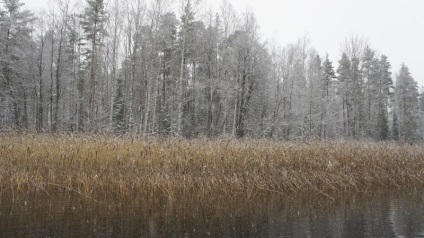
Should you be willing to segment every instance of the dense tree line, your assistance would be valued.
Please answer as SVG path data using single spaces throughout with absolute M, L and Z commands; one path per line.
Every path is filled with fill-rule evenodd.
M 49 11 L 37 16 L 23 7 L 19 0 L 4 0 L 0 10 L 0 127 L 39 131 L 110 132 L 143 135 L 168 135 L 190 137 L 212 137 L 225 136 L 282 139 L 287 140 L 303 138 L 393 140 L 410 143 L 423 141 L 424 132 L 424 94 L 419 92 L 417 83 L 412 77 L 407 66 L 403 64 L 393 79 L 388 57 L 375 51 L 363 39 L 353 36 L 346 40 L 336 68 L 327 56 L 320 56 L 305 37 L 283 47 L 262 40 L 255 17 L 250 11 L 238 16 L 229 2 L 223 0 L 218 13 L 200 14 L 198 0 L 180 0 L 180 9 L 171 11 L 166 0 L 114 0 L 105 5 L 104 0 L 87 0 L 82 9 L 74 8 L 69 0 L 57 0 Z

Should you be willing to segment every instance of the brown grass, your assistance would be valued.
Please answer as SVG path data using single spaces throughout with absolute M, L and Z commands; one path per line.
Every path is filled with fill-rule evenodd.
M 230 197 L 242 194 L 249 198 L 258 197 L 265 193 L 282 194 L 320 194 L 332 199 L 331 193 L 349 191 L 372 191 L 376 189 L 422 185 L 424 181 L 424 148 L 417 146 L 398 145 L 391 143 L 338 142 L 277 142 L 253 140 L 194 140 L 172 139 L 136 139 L 105 136 L 33 135 L 29 136 L 9 135 L 0 137 L 0 191 L 11 195 L 36 192 L 49 194 L 63 191 L 72 192 L 96 201 L 118 198 L 124 201 L 138 196 L 149 197 L 162 196 L 171 200 L 175 198 L 215 196 Z

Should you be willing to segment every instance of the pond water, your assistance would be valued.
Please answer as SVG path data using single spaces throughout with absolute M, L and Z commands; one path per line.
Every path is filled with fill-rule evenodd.
M 71 192 L 56 196 L 44 194 L 20 196 L 5 194 L 0 197 L 0 237 L 424 237 L 424 189 L 395 190 L 388 192 L 371 192 L 334 196 L 330 198 L 321 194 L 294 197 L 270 195 L 249 199 L 241 197 L 232 199 L 209 198 L 205 200 L 194 200 L 175 199 L 171 201 L 163 198 L 122 200 L 118 203 L 96 202 Z

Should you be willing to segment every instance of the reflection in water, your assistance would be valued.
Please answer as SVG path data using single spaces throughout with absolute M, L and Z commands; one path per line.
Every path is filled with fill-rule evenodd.
M 178 200 L 168 201 L 163 198 L 146 199 L 138 198 L 128 201 L 98 203 L 71 192 L 57 196 L 49 195 L 29 195 L 17 197 L 2 195 L 0 201 L 0 236 L 11 237 L 114 237 L 283 237 L 424 237 L 424 189 L 410 189 L 406 191 L 395 191 L 383 193 L 364 193 L 335 197 L 334 201 L 320 195 L 284 198 L 271 195 L 254 199 L 240 198 L 230 200 L 223 198 L 210 198 L 202 201 L 188 200 Z

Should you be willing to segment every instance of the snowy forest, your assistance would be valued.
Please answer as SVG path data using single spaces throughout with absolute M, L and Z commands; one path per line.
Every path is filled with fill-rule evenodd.
M 389 57 L 372 48 L 366 40 L 357 36 L 347 36 L 337 62 L 331 62 L 328 55 L 319 55 L 306 36 L 284 47 L 264 39 L 253 13 L 248 11 L 242 14 L 237 14 L 229 1 L 224 0 L 217 11 L 199 9 L 199 0 L 179 0 L 175 9 L 169 7 L 169 2 L 164 0 L 112 0 L 107 3 L 103 0 L 87 0 L 78 5 L 68 0 L 58 0 L 42 13 L 31 12 L 18 0 L 4 0 L 0 9 L 0 129 L 5 130 L 18 130 L 42 132 L 104 132 L 145 136 L 211 137 L 262 138 L 281 140 L 313 139 L 324 140 L 346 139 L 351 140 L 398 141 L 404 143 L 421 143 L 424 139 L 424 94 L 405 65 L 390 66 Z

